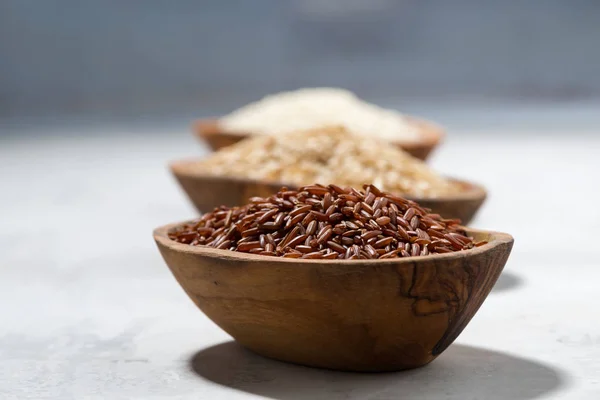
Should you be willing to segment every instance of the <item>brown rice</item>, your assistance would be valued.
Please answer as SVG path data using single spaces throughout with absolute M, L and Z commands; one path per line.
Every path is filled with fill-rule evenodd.
M 295 190 L 282 189 L 277 193 L 267 198 L 252 198 L 246 206 L 229 208 L 222 206 L 203 216 L 196 222 L 184 225 L 169 234 L 170 238 L 181 243 L 207 246 L 220 249 L 279 257 L 313 259 L 378 259 L 417 256 L 465 250 L 484 243 L 475 243 L 465 232 L 458 220 L 442 218 L 412 201 L 381 191 L 373 185 L 364 185 L 364 191 L 336 186 L 311 185 Z
M 292 186 L 302 186 L 313 182 L 332 183 L 342 186 L 357 187 L 372 183 L 384 190 L 394 193 L 416 197 L 437 197 L 455 194 L 463 190 L 459 185 L 440 176 L 423 162 L 385 141 L 357 137 L 340 126 L 306 131 L 302 131 L 276 137 L 264 136 L 247 139 L 236 144 L 222 149 L 194 165 L 197 170 L 204 173 L 276 182 Z

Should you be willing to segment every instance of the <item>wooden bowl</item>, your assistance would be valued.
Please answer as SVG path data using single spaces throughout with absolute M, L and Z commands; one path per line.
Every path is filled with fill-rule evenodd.
M 164 259 L 178 282 L 193 301 L 210 319 L 245 347 L 270 358 L 310 366 L 352 371 L 391 371 L 420 367 L 432 361 L 452 343 L 469 322 L 490 292 L 505 265 L 514 240 L 509 234 L 472 230 L 467 231 L 478 240 L 488 240 L 488 244 L 470 250 L 429 256 L 379 260 L 301 260 L 256 255 L 183 244 L 170 240 L 166 234 L 180 224 L 172 224 L 154 230 L 154 238 Z
M 283 185 L 292 188 L 297 186 L 278 182 L 272 182 L 212 175 L 199 172 L 196 166 L 197 160 L 183 160 L 170 163 L 170 169 L 191 201 L 200 212 L 208 212 L 221 205 L 234 206 L 245 204 L 249 198 L 255 196 L 265 197 L 277 192 Z M 481 186 L 470 182 L 451 179 L 464 187 L 464 191 L 451 197 L 424 198 L 405 196 L 447 218 L 460 218 L 463 224 L 468 224 L 484 201 L 486 197 L 486 190 Z
M 412 142 L 399 140 L 394 142 L 397 146 L 419 159 L 425 160 L 431 152 L 441 141 L 444 135 L 442 128 L 431 122 L 413 117 L 407 117 L 410 121 L 417 129 L 421 136 L 420 140 Z M 216 150 L 233 144 L 253 135 L 251 133 L 243 132 L 229 132 L 225 131 L 219 126 L 218 119 L 202 119 L 193 123 L 192 128 L 194 133 L 198 138 L 207 143 L 212 150 Z

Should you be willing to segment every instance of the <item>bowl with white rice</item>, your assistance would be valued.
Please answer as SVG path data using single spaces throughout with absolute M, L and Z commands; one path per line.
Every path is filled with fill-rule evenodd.
M 371 139 L 387 140 L 416 157 L 424 160 L 440 142 L 444 134 L 442 128 L 429 121 L 403 114 L 395 110 L 388 109 L 366 102 L 347 90 L 336 88 L 305 88 L 298 90 L 273 94 L 242 107 L 223 117 L 196 121 L 193 126 L 194 133 L 213 150 L 228 146 L 250 136 L 279 136 L 287 133 L 333 126 L 341 126 L 359 137 Z

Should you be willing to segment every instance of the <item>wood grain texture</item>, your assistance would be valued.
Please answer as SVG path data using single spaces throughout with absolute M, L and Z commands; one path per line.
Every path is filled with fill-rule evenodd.
M 246 204 L 248 199 L 253 196 L 268 196 L 276 192 L 284 185 L 291 189 L 297 186 L 284 183 L 272 182 L 222 176 L 215 176 L 205 173 L 198 169 L 196 160 L 182 160 L 170 163 L 170 169 L 187 195 L 199 212 L 208 212 L 221 205 L 236 206 Z M 407 197 L 416 201 L 423 206 L 429 208 L 447 218 L 459 218 L 464 224 L 468 224 L 486 199 L 486 190 L 481 186 L 470 182 L 452 179 L 464 188 L 463 192 L 453 196 L 434 198 Z
M 154 237 L 164 259 L 175 277 L 187 294 L 208 317 L 244 346 L 262 355 L 284 361 L 310 366 L 352 371 L 392 371 L 418 367 L 429 363 L 447 348 L 461 332 L 485 300 L 505 265 L 513 244 L 512 236 L 502 233 L 468 230 L 478 240 L 489 240 L 488 244 L 468 251 L 402 259 L 380 260 L 300 260 L 261 256 L 182 244 L 170 240 L 166 234 L 178 223 L 155 229 Z
M 412 142 L 398 140 L 393 143 L 413 156 L 422 160 L 426 160 L 435 147 L 439 145 L 444 136 L 444 132 L 442 128 L 432 122 L 410 116 L 407 117 L 410 121 L 417 129 L 420 135 L 420 140 Z M 219 126 L 218 119 L 204 119 L 195 121 L 192 125 L 192 129 L 195 136 L 208 145 L 213 150 L 217 150 L 223 147 L 228 146 L 253 135 L 251 133 L 243 132 L 229 132 L 225 131 Z
M 487 197 L 487 192 L 483 186 L 475 183 L 453 178 L 448 178 L 462 186 L 463 190 L 458 195 L 434 198 L 422 198 L 410 196 L 405 196 L 410 199 L 414 200 L 424 207 L 429 208 L 435 213 L 437 213 L 447 218 L 457 218 L 461 220 L 464 225 L 469 224 L 485 201 Z

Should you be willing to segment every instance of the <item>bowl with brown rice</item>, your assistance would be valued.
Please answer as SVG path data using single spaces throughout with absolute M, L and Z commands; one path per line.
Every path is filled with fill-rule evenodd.
M 463 228 L 457 221 L 432 214 L 415 202 L 380 190 L 371 184 L 361 190 L 314 184 L 294 190 L 282 189 L 268 197 L 252 198 L 243 206 L 231 207 L 221 206 L 193 221 L 167 225 L 154 230 L 154 238 L 166 263 L 185 292 L 210 319 L 245 347 L 267 357 L 309 366 L 352 371 L 391 371 L 419 367 L 431 362 L 453 342 L 473 317 L 493 287 L 509 256 L 514 239 L 508 234 Z
M 190 199 L 199 211 L 206 212 L 221 204 L 231 206 L 245 202 L 249 197 L 269 195 L 283 186 L 294 188 L 314 182 L 331 183 L 341 186 L 360 186 L 371 183 L 387 191 L 413 199 L 445 216 L 461 219 L 465 224 L 470 221 L 486 198 L 486 190 L 481 186 L 471 182 L 441 176 L 422 161 L 380 139 L 365 139 L 353 134 L 343 127 L 327 127 L 277 136 L 261 136 L 253 137 L 221 149 L 202 160 L 181 160 L 170 163 L 171 170 Z

